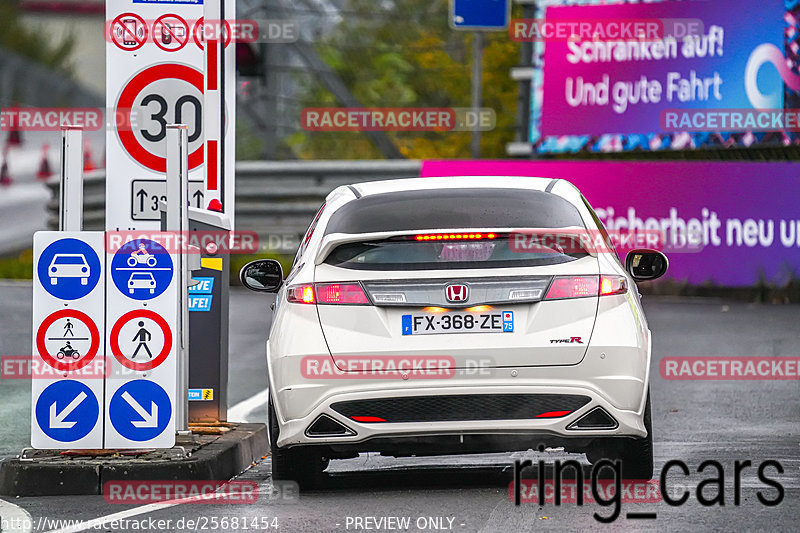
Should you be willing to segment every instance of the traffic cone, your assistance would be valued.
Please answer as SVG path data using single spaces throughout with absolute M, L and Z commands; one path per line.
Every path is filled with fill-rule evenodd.
M 22 145 L 22 137 L 20 129 L 19 131 L 19 126 L 16 120 L 12 120 L 13 124 L 8 136 L 6 140 L 6 147 L 12 146 L 14 147 L 18 147 Z M 14 103 L 15 108 L 19 108 L 19 103 Z
M 42 151 L 42 157 L 37 175 L 37 179 L 44 181 L 50 178 L 53 174 L 49 163 L 48 156 L 49 145 L 44 143 Z
M 8 168 L 8 162 L 7 164 L 8 156 L 8 147 L 5 147 L 3 155 L 3 162 L 0 168 L 0 186 L 10 186 L 12 182 Z
M 88 140 L 84 142 L 84 146 L 83 169 L 85 171 L 92 171 L 97 168 L 92 159 L 92 153 L 90 145 Z
M 17 128 L 10 130 L 7 140 L 6 145 L 11 146 L 18 147 L 22 145 L 22 140 L 21 133 Z

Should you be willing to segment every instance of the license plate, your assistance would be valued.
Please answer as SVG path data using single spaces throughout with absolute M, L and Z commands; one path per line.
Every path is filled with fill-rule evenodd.
M 402 335 L 446 334 L 451 333 L 487 333 L 514 332 L 514 321 L 513 312 L 509 311 L 491 313 L 465 313 L 453 312 L 438 314 L 410 314 L 402 315 Z

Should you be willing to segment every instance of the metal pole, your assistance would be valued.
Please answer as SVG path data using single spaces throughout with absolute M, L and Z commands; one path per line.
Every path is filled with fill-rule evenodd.
M 473 112 L 472 120 L 474 121 L 471 137 L 470 152 L 472 159 L 477 159 L 481 157 L 481 136 L 479 120 L 480 112 L 482 89 L 482 62 L 484 37 L 482 32 L 473 32 L 473 58 L 472 81 L 472 94 L 471 105 Z
M 83 214 L 83 132 L 79 127 L 64 125 L 62 129 L 61 160 L 60 195 L 59 231 L 82 231 Z
M 189 277 L 186 244 L 188 240 L 188 201 L 188 125 L 167 125 L 166 145 L 166 190 L 167 194 L 166 217 L 166 230 L 177 236 L 172 242 L 181 243 L 177 247 L 177 262 L 175 270 L 178 284 L 179 300 L 176 304 L 178 308 L 177 361 L 177 396 L 175 400 L 176 416 L 176 432 L 181 433 L 188 432 L 188 393 L 189 373 L 188 350 L 188 285 Z

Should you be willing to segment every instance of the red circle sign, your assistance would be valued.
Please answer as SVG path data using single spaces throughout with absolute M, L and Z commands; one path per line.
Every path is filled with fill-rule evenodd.
M 160 16 L 153 24 L 153 39 L 156 45 L 161 49 L 170 52 L 180 51 L 189 41 L 189 30 L 188 23 L 178 15 L 170 14 Z
M 39 354 L 46 363 L 57 370 L 62 371 L 73 371 L 81 369 L 90 363 L 94 358 L 98 351 L 100 340 L 99 330 L 93 320 L 87 315 L 80 311 L 72 309 L 62 309 L 50 315 L 42 322 L 37 331 L 36 340 L 36 344 Z M 49 353 L 45 342 L 47 330 L 53 323 L 62 318 L 73 318 L 82 322 L 86 325 L 90 333 L 90 347 L 86 354 L 80 359 L 74 362 L 63 362 L 59 361 Z
M 172 334 L 168 323 L 161 316 L 154 312 L 149 310 L 133 310 L 121 316 L 114 325 L 110 334 L 110 344 L 112 352 L 115 357 L 120 363 L 126 367 L 136 371 L 143 371 L 150 370 L 160 365 L 166 359 L 170 352 L 172 347 Z M 119 335 L 122 328 L 125 324 L 137 318 L 146 318 L 155 322 L 161 329 L 164 336 L 164 345 L 160 353 L 149 361 L 142 363 L 136 363 L 127 358 L 122 352 L 119 345 Z
M 147 40 L 148 33 L 147 26 L 143 19 L 139 16 L 133 13 L 123 13 L 114 19 L 110 27 L 110 37 L 116 46 L 125 51 L 134 51 L 142 47 Z M 139 34 L 141 28 L 141 37 Z
M 134 134 L 131 126 L 134 122 L 132 115 L 135 101 L 148 85 L 163 79 L 178 79 L 189 83 L 202 93 L 204 78 L 201 72 L 187 65 L 172 63 L 165 63 L 151 66 L 137 73 L 127 84 L 123 89 L 118 100 L 115 120 L 117 132 L 121 143 L 130 156 L 136 161 L 147 168 L 156 172 L 166 172 L 166 158 L 152 153 L 141 144 Z M 189 170 L 193 170 L 203 163 L 204 156 L 202 144 L 188 155 Z
M 204 23 L 204 17 L 200 17 L 196 22 L 192 30 L 192 35 L 196 45 L 202 50 L 204 49 L 205 37 L 203 35 L 201 39 L 201 34 L 204 34 L 205 28 Z M 229 22 L 224 20 L 225 34 L 225 47 L 228 47 L 232 38 L 232 31 Z

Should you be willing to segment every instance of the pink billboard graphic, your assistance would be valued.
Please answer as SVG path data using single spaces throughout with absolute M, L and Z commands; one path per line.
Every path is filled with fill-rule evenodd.
M 725 286 L 750 286 L 762 279 L 778 284 L 785 284 L 800 272 L 800 208 L 798 202 L 800 179 L 796 164 L 779 162 L 768 163 L 712 162 L 639 162 L 441 160 L 423 162 L 421 177 L 468 175 L 477 176 L 523 176 L 557 178 L 568 180 L 581 190 L 609 231 L 661 231 L 670 242 L 689 243 L 685 248 L 673 246 L 668 252 L 670 267 L 666 277 L 695 284 L 710 283 Z

